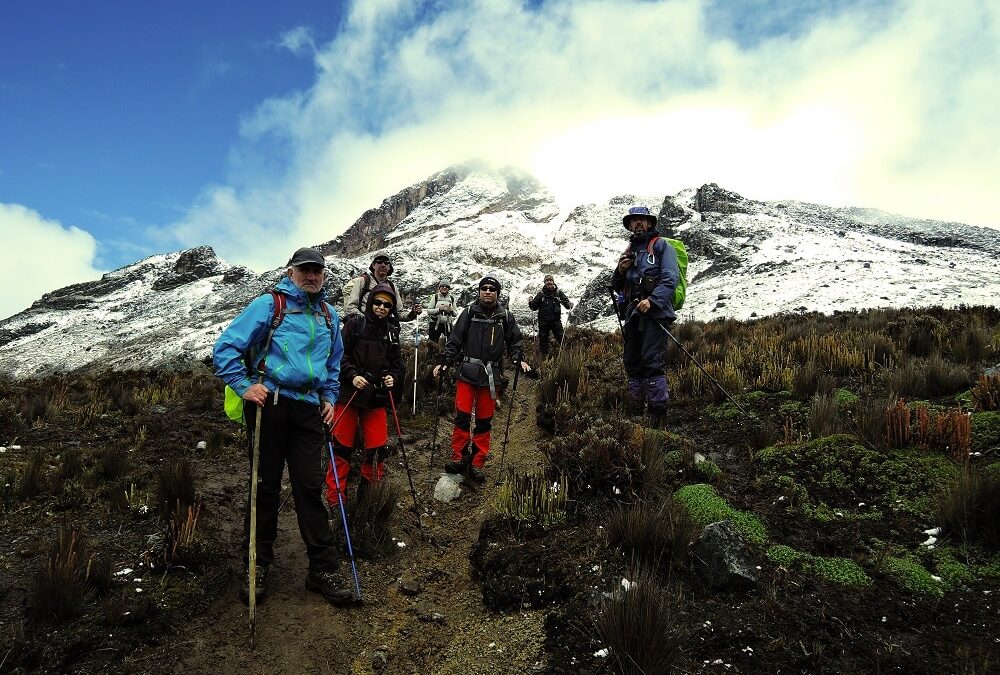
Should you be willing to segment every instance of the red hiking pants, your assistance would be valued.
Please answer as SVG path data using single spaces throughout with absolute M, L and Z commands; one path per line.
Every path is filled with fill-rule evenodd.
M 334 465 L 328 467 L 326 478 L 328 503 L 332 506 L 338 504 L 337 483 L 339 479 L 340 494 L 346 499 L 346 484 L 355 438 L 360 424 L 363 438 L 364 460 L 361 466 L 361 474 L 364 479 L 373 482 L 380 480 L 384 475 L 384 451 L 387 441 L 387 417 L 385 408 L 363 409 L 341 403 L 335 403 L 335 414 L 336 426 L 333 431 L 334 449 Z M 337 472 L 337 481 L 332 472 L 335 466 Z
M 452 438 L 452 461 L 463 461 L 463 451 L 471 439 L 474 446 L 472 462 L 472 466 L 480 468 L 484 466 L 486 457 L 489 452 L 491 423 L 497 403 L 491 398 L 489 387 L 477 387 L 459 379 L 456 383 L 456 395 L 455 404 L 456 410 L 455 425 Z M 470 433 L 473 405 L 475 405 L 475 426 Z

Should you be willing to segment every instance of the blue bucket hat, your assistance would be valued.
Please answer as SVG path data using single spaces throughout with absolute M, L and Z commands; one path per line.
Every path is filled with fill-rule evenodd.
M 634 216 L 642 216 L 649 219 L 652 223 L 653 227 L 655 227 L 657 223 L 657 218 L 650 211 L 648 207 L 644 206 L 632 206 L 622 220 L 624 226 L 628 229 L 628 219 Z

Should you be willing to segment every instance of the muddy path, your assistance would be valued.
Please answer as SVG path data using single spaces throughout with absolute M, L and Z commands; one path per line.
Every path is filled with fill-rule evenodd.
M 403 492 L 389 529 L 397 542 L 394 553 L 378 561 L 357 560 L 364 604 L 349 608 L 335 608 L 304 588 L 307 561 L 297 527 L 292 501 L 288 499 L 279 516 L 279 539 L 269 581 L 269 595 L 257 610 L 256 649 L 250 652 L 247 610 L 237 599 L 237 574 L 219 600 L 170 640 L 175 672 L 328 673 L 523 673 L 542 668 L 543 612 L 529 610 L 508 614 L 491 613 L 484 608 L 480 587 L 470 577 L 469 554 L 484 521 L 491 513 L 499 473 L 506 405 L 497 410 L 487 481 L 481 485 L 461 484 L 462 496 L 446 504 L 432 498 L 451 430 L 451 413 L 441 416 L 435 465 L 430 467 L 430 432 L 416 434 L 407 451 L 421 508 L 434 518 L 424 537 L 418 528 L 401 456 L 390 459 L 389 476 Z M 534 380 L 521 379 L 512 412 L 505 465 L 522 471 L 541 466 L 544 460 L 536 445 L 541 435 L 534 422 Z M 239 569 L 238 530 L 244 486 L 239 473 L 243 467 L 212 467 L 202 479 L 207 501 L 216 503 L 215 519 L 229 524 L 233 570 Z M 345 559 L 339 571 L 346 587 L 351 585 L 350 563 Z M 403 579 L 419 590 L 407 594 L 399 586 Z

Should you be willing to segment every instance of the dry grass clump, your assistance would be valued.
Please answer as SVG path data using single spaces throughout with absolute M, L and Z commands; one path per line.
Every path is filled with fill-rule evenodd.
M 354 551 L 359 554 L 374 557 L 387 554 L 391 545 L 389 523 L 402 494 L 401 489 L 388 480 L 369 482 L 362 478 L 359 483 L 356 498 L 347 502 L 347 513 Z M 343 526 L 339 513 L 335 507 L 333 530 L 342 534 Z
M 973 388 L 972 387 L 971 393 L 976 409 L 980 411 L 993 411 L 1000 410 L 1000 373 L 989 375 L 981 375 Z
M 36 617 L 41 620 L 66 621 L 79 615 L 91 594 L 87 584 L 90 569 L 83 557 L 79 532 L 63 528 L 43 570 L 39 570 L 34 577 L 30 593 L 30 603 Z
M 1000 477 L 993 475 L 981 475 L 967 467 L 951 490 L 943 495 L 938 506 L 938 515 L 944 535 L 955 537 L 964 545 L 976 543 L 993 552 L 1000 550 Z
M 832 435 L 839 430 L 839 405 L 836 395 L 832 393 L 815 394 L 810 404 L 809 425 L 810 432 L 813 438 L 819 438 Z
M 183 511 L 195 504 L 195 487 L 191 464 L 187 459 L 181 458 L 176 460 L 165 462 L 160 468 L 157 478 L 156 507 L 161 516 L 166 517 L 179 510 Z
M 685 635 L 675 616 L 675 604 L 658 585 L 654 576 L 649 573 L 637 572 L 630 575 L 628 588 L 615 591 L 610 598 L 602 602 L 593 621 L 593 627 L 600 641 L 609 651 L 608 658 L 615 664 L 617 672 L 629 675 L 669 674 L 681 655 Z
M 658 502 L 642 501 L 626 506 L 619 506 L 610 516 L 607 527 L 608 541 L 653 569 L 663 566 L 675 569 L 681 567 L 686 560 L 690 545 L 699 532 L 686 510 L 671 499 Z

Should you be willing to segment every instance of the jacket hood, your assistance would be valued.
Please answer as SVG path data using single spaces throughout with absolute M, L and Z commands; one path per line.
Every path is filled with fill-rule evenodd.
M 395 304 L 397 296 L 390 285 L 386 283 L 379 283 L 369 293 L 366 301 L 365 314 L 367 320 L 372 321 L 383 321 L 375 315 L 373 307 L 373 302 L 376 294 L 381 293 L 387 294 L 393 298 Z M 394 306 L 390 316 L 397 314 L 398 307 Z

